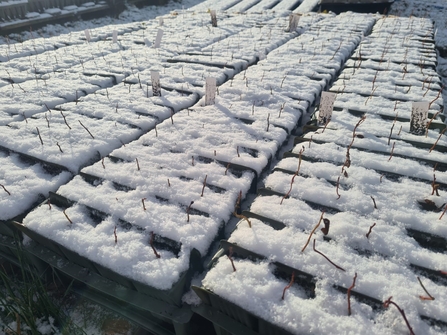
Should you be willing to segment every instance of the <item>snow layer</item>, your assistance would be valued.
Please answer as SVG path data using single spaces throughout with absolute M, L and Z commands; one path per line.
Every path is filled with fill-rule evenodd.
M 436 90 L 441 88 L 433 70 L 424 68 L 409 73 L 406 79 L 396 70 L 383 67 L 382 71 L 373 70 L 370 64 L 388 65 L 407 57 L 408 63 L 418 64 L 422 52 L 427 59 L 434 58 L 434 50 L 409 46 L 410 52 L 391 54 L 379 47 L 385 41 L 403 40 L 406 34 L 412 38 L 422 35 L 430 35 L 430 22 L 424 19 L 384 18 L 376 23 L 371 34 L 364 39 L 338 80 L 330 89 L 337 93 L 336 106 L 344 106 L 333 111 L 331 121 L 317 129 L 310 128 L 302 138 L 298 138 L 292 152 L 278 163 L 275 170 L 264 181 L 265 187 L 246 213 L 251 227 L 242 219 L 228 240 L 235 248 L 234 262 L 235 272 L 228 257 L 216 257 L 215 264 L 202 281 L 203 287 L 279 327 L 294 333 L 359 333 L 384 334 L 408 333 L 408 328 L 396 309 L 379 307 L 374 310 L 374 300 L 378 306 L 390 297 L 404 310 L 414 333 L 445 334 L 445 328 L 430 326 L 421 316 L 447 322 L 441 302 L 447 298 L 446 282 L 440 277 L 447 261 L 444 245 L 423 242 L 423 235 L 445 240 L 447 232 L 440 215 L 446 204 L 445 138 L 438 129 L 429 129 L 423 136 L 410 133 L 411 100 L 432 102 L 430 111 L 433 115 L 443 104 Z M 280 297 L 291 279 L 280 276 L 275 262 L 291 267 L 299 277 L 299 270 L 311 275 L 316 282 L 314 291 L 297 281 L 286 291 L 284 301 Z M 370 297 L 370 301 L 356 297 L 350 297 L 352 315 L 348 315 L 346 295 L 335 288 L 340 286 L 346 291 L 352 284 L 355 275 L 356 281 L 353 291 Z M 247 260 L 237 248 L 242 248 L 262 256 L 258 261 Z M 328 220 L 327 233 L 321 232 L 317 224 L 322 217 Z M 419 279 L 436 300 L 423 300 L 424 292 Z M 437 196 L 434 177 L 442 186 Z M 395 88 L 396 84 L 407 87 L 403 90 Z M 365 119 L 360 119 L 359 112 L 367 114 Z M 430 76 L 434 77 L 429 88 L 427 83 Z M 394 103 L 395 98 L 409 102 Z M 316 250 L 329 257 L 324 259 Z M 416 272 L 416 268 L 428 270 Z M 438 169 L 432 168 L 438 162 Z

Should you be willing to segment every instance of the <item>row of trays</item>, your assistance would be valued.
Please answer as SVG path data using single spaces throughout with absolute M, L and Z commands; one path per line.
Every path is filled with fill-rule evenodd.
M 241 213 L 243 218 L 213 259 L 201 286 L 193 287 L 204 304 L 194 310 L 214 323 L 223 334 L 283 334 L 317 332 L 359 332 L 380 333 L 384 331 L 426 333 L 447 330 L 447 323 L 440 301 L 445 297 L 447 280 L 445 265 L 447 231 L 443 227 L 446 183 L 445 144 L 445 117 L 442 113 L 443 99 L 437 99 L 440 81 L 434 70 L 435 62 L 415 69 L 411 85 L 418 85 L 425 99 L 433 102 L 428 113 L 431 120 L 424 135 L 412 135 L 409 130 L 411 104 L 396 96 L 376 92 L 365 102 L 365 96 L 346 90 L 342 92 L 336 87 L 358 78 L 354 86 L 371 86 L 372 76 L 381 86 L 397 77 L 395 60 L 374 43 L 385 40 L 391 45 L 409 39 L 422 38 L 423 42 L 418 52 L 435 59 L 436 55 L 430 44 L 432 24 L 428 20 L 382 17 L 354 53 L 366 56 L 366 44 L 370 45 L 368 58 L 351 58 L 330 90 L 337 92 L 331 121 L 321 125 L 315 120 L 306 125 L 302 134 L 295 138 L 293 150 L 285 154 L 264 182 L 249 210 Z M 393 312 L 388 309 L 391 294 L 405 312 Z M 427 90 L 427 77 L 432 79 L 432 88 Z M 277 288 L 276 298 L 271 296 L 272 286 Z M 396 62 L 402 64 L 403 54 L 398 56 Z M 320 223 L 314 225 L 320 212 Z M 324 254 L 325 260 L 315 253 Z M 409 75 L 412 69 L 408 61 Z M 346 295 L 350 304 L 346 307 Z

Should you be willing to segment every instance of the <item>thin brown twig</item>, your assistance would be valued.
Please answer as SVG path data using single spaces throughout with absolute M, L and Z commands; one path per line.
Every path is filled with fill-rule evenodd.
M 371 235 L 372 230 L 376 225 L 376 223 L 375 223 L 369 227 L 369 230 L 367 234 L 365 235 L 368 240 L 369 238 L 370 233 Z
M 233 247 L 229 247 L 229 251 L 228 249 L 229 252 L 227 256 L 229 259 L 231 263 L 233 270 L 233 272 L 236 272 L 236 270 L 232 256 L 233 254 Z
M 431 148 L 430 147 L 429 153 L 431 153 L 433 149 L 434 149 L 441 137 L 445 132 L 447 129 L 447 128 L 444 128 L 440 133 L 436 141 Z
M 409 330 L 411 335 L 415 335 L 414 332 L 407 319 L 403 309 L 400 308 L 396 303 L 391 300 L 392 298 L 393 297 L 389 297 L 384 303 L 383 305 L 385 308 L 389 307 L 390 304 L 394 305 L 398 310 L 404 319 L 405 322 Z
M 194 201 L 191 201 L 188 207 L 187 208 L 186 213 L 187 211 L 187 220 L 188 224 L 190 220 L 190 215 L 189 217 L 190 213 L 191 207 L 194 203 Z
M 310 242 L 312 236 L 315 232 L 319 226 L 322 220 L 323 220 L 323 216 L 325 212 L 324 210 L 321 214 L 320 218 L 318 222 L 311 232 L 306 243 L 302 249 L 301 252 L 305 252 L 304 251 Z
M 393 145 L 391 151 L 390 156 L 388 160 L 389 161 L 392 159 L 394 151 L 395 145 L 396 142 L 393 142 Z
M 70 223 L 71 224 L 73 224 L 72 220 L 70 219 L 66 213 L 66 210 L 63 210 L 63 213 L 67 219 Z
M 429 108 L 431 108 L 431 105 L 437 100 L 438 100 L 442 92 L 445 87 L 445 86 L 444 84 L 438 92 L 438 94 L 436 98 L 432 100 L 429 104 Z
M 65 116 L 61 110 L 60 112 L 63 118 L 65 123 L 70 130 L 72 129 L 69 125 L 67 121 Z
M 332 262 L 328 257 L 321 252 L 317 250 L 316 249 L 315 247 L 316 239 L 314 239 L 313 244 L 313 250 L 317 253 L 321 255 L 329 262 L 334 266 L 339 269 L 345 272 L 346 270 Z
M 63 153 L 63 149 L 62 151 L 61 147 L 57 141 L 56 144 L 58 147 L 61 153 Z
M 83 124 L 79 119 L 78 121 L 81 125 L 89 134 L 93 139 L 95 138 L 92 134 L 88 129 L 87 127 L 83 125 Z
M 427 124 L 425 137 L 429 136 L 428 135 L 428 131 L 430 126 L 433 121 L 437 116 L 438 115 L 440 114 L 440 111 L 439 111 L 435 113 Z
M 156 257 L 156 258 L 160 258 L 161 257 L 160 255 L 155 248 L 153 244 L 154 240 L 154 238 L 155 234 L 152 232 L 149 234 L 151 235 L 150 238 L 150 245 Z
M 244 219 L 248 224 L 250 228 L 252 228 L 251 221 L 245 215 L 241 214 L 238 213 L 238 209 L 240 208 L 240 203 L 242 199 L 242 191 L 240 191 L 238 197 L 238 198 L 236 202 L 235 209 L 233 213 L 234 216 L 240 219 Z
M 140 168 L 138 158 L 136 158 L 137 170 L 140 171 Z
M 230 163 L 228 163 L 226 167 L 225 173 L 223 174 L 227 175 L 227 173 L 230 167 Z
M 293 271 L 292 274 L 291 279 L 289 283 L 285 288 L 284 286 L 283 293 L 281 299 L 282 300 L 284 300 L 285 296 L 286 289 L 287 291 L 293 284 L 294 283 L 295 271 Z
M 299 160 L 298 167 L 292 178 L 290 185 L 289 191 L 285 194 L 281 200 L 280 205 L 282 205 L 283 201 L 288 197 L 289 197 L 292 190 L 293 185 L 295 177 L 299 174 L 299 172 L 302 160 L 302 155 L 303 149 L 301 149 L 299 153 Z
M 204 191 L 206 186 L 207 174 L 204 179 L 201 193 L 201 197 L 203 197 Z
M 376 203 L 375 198 L 372 196 L 370 196 L 372 200 L 374 205 L 374 209 L 378 209 Z
M 0 185 L 6 193 L 10 196 L 11 196 L 11 194 L 6 188 L 3 184 L 0 184 Z
M 353 276 L 353 281 L 352 285 L 348 288 L 347 292 L 348 310 L 348 316 L 352 315 L 351 314 L 351 304 L 350 299 L 351 295 L 351 291 L 355 286 L 356 281 L 357 277 L 357 273 L 356 272 L 354 278 Z
M 144 212 L 145 210 L 146 212 L 145 200 L 148 198 L 142 198 L 141 200 L 142 202 Z
M 36 127 L 37 133 L 40 140 L 42 147 L 44 145 L 40 132 L 38 128 L 39 127 Z
M 117 226 L 114 227 L 114 232 L 115 244 L 117 244 L 117 236 L 116 232 Z
M 49 120 L 46 113 L 45 114 L 45 119 L 47 122 L 47 127 L 50 128 L 50 125 Z
M 420 296 L 418 297 L 422 300 L 435 300 L 435 299 L 427 290 L 423 284 L 420 278 L 418 276 L 417 278 L 421 286 L 427 295 L 428 297 L 424 296 Z
M 388 145 L 390 145 L 390 142 L 392 134 L 395 124 L 394 122 L 392 125 L 388 139 Z
M 436 192 L 436 196 L 439 196 L 439 192 L 438 189 L 440 185 L 438 184 L 436 184 L 436 177 L 434 172 L 433 176 L 432 187 L 432 194 L 430 195 L 434 195 Z
M 445 214 L 447 210 L 447 204 L 446 204 L 444 209 L 440 217 L 439 218 L 440 221 Z

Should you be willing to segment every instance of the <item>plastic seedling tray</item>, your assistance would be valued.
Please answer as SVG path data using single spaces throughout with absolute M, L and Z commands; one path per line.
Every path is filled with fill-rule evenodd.
M 35 232 L 18 222 L 17 221 L 13 221 L 14 226 L 19 230 L 30 238 L 34 241 L 53 252 L 62 257 L 64 257 L 64 255 L 58 246 L 59 245 L 55 242 Z
M 417 160 L 421 162 L 425 162 L 427 164 L 434 167 L 437 163 L 437 171 L 447 171 L 447 163 L 439 162 L 434 160 L 418 157 L 410 156 L 399 154 L 395 154 L 392 156 L 396 157 L 407 158 Z M 376 154 L 384 156 L 389 156 L 389 152 L 382 151 L 378 150 L 371 150 L 353 145 L 352 148 L 358 150 Z M 297 137 L 294 141 L 294 145 L 305 142 L 306 143 L 310 141 L 310 138 Z M 328 142 L 320 140 L 312 139 L 312 142 L 319 144 L 328 143 Z M 341 148 L 345 148 L 341 145 L 340 146 Z
M 195 249 L 193 249 L 190 254 L 189 268 L 181 275 L 179 280 L 175 283 L 171 289 L 167 290 L 160 290 L 153 288 L 138 281 L 132 279 L 132 283 L 138 292 L 140 292 L 144 294 L 166 302 L 177 306 L 181 306 L 181 301 L 182 297 L 185 292 L 189 287 L 193 274 L 198 271 L 201 271 L 202 267 L 202 262 L 200 253 Z
M 262 319 L 239 306 L 223 298 L 204 288 L 192 286 L 192 288 L 206 306 L 200 306 L 192 309 L 197 313 L 203 316 L 213 322 L 217 333 L 222 335 L 233 334 L 254 334 L 277 335 L 291 335 L 291 333 L 281 328 Z M 294 270 L 296 274 L 296 282 L 304 287 L 309 292 L 308 296 L 312 298 L 315 285 L 315 281 L 314 277 L 306 273 L 275 262 L 274 264 L 276 273 L 279 277 L 290 275 Z M 222 239 L 221 244 L 222 249 L 218 251 L 213 259 L 214 263 L 220 257 L 225 256 L 231 247 L 233 257 L 248 259 L 255 262 L 261 260 L 266 260 L 266 257 L 243 248 Z
M 66 278 L 68 282 L 75 281 L 73 287 L 76 292 L 86 297 L 119 313 L 124 314 L 129 310 L 138 311 L 139 316 L 147 316 L 144 318 L 133 319 L 149 330 L 166 335 L 186 335 L 186 330 L 193 314 L 190 308 L 186 306 L 180 307 L 174 305 L 136 292 L 94 273 L 90 273 L 76 264 L 64 260 L 53 252 L 38 245 L 28 245 L 25 250 L 30 254 L 40 259 L 51 266 L 59 275 Z M 136 316 L 133 312 L 128 316 Z M 148 323 L 143 323 L 145 318 Z
M 14 237 L 15 234 L 17 234 L 17 231 L 10 221 L 1 221 L 0 219 L 0 235 L 11 237 Z

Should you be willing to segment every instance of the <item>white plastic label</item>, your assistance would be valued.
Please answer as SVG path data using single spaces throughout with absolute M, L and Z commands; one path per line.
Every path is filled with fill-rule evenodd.
M 410 124 L 410 133 L 417 135 L 421 135 L 425 134 L 427 127 L 427 119 L 429 106 L 429 102 L 412 102 L 412 110 Z
M 161 96 L 161 88 L 159 72 L 157 71 L 151 71 L 151 80 L 152 86 L 153 96 Z
M 214 10 L 210 10 L 211 19 L 211 23 L 213 27 L 217 27 L 217 18 L 216 11 Z
M 215 101 L 216 89 L 216 78 L 211 77 L 207 77 L 206 80 L 206 90 L 205 101 L 205 105 L 214 105 Z
M 318 123 L 321 124 L 325 124 L 331 120 L 334 102 L 336 97 L 336 93 L 328 92 L 322 92 L 321 99 L 320 98 L 319 112 Z
M 299 22 L 300 16 L 300 15 L 295 13 L 291 13 L 289 17 L 289 26 L 287 30 L 288 32 L 292 32 L 296 31 Z
M 87 41 L 90 42 L 91 38 L 91 37 L 90 33 L 88 29 L 85 29 L 84 32 L 85 36 Z
M 118 34 L 116 30 L 113 30 L 113 34 L 112 36 L 113 42 L 114 44 L 118 42 L 117 37 L 118 39 Z
M 154 44 L 154 48 L 159 48 L 161 44 L 161 40 L 163 35 L 163 31 L 162 29 L 158 29 L 158 30 L 155 40 Z
M 163 26 L 164 24 L 164 20 L 161 16 L 159 19 L 159 26 Z

